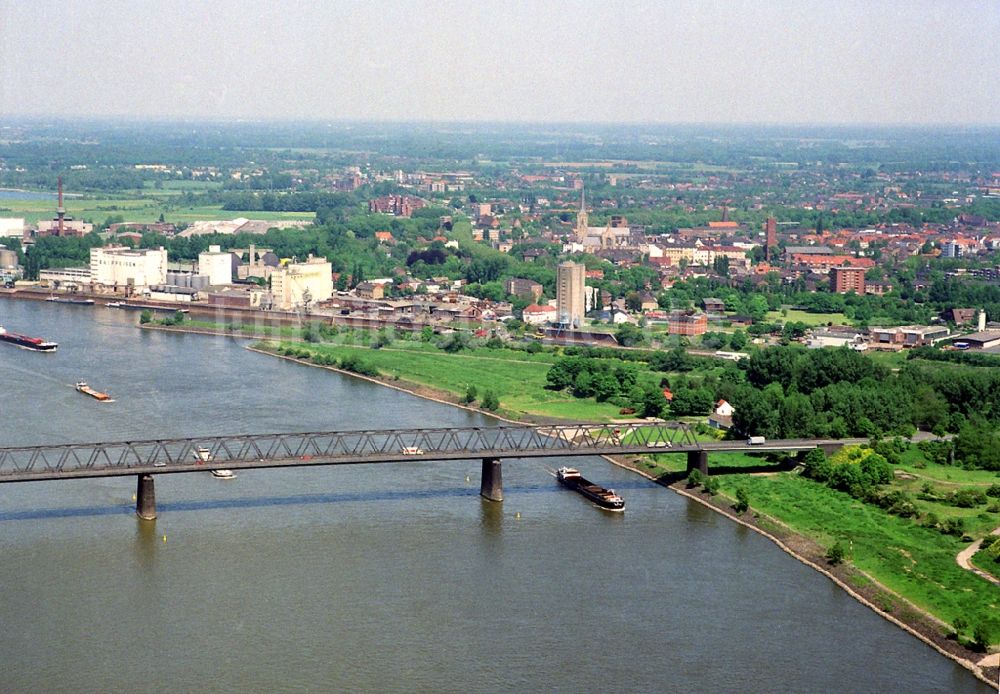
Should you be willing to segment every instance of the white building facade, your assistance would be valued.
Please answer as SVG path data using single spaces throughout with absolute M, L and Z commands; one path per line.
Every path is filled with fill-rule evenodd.
M 233 257 L 230 252 L 222 252 L 220 246 L 212 244 L 207 252 L 200 253 L 198 259 L 199 274 L 207 276 L 209 285 L 214 286 L 232 284 L 232 269 Z
M 90 261 L 90 277 L 95 289 L 102 289 L 114 291 L 128 290 L 135 291 L 144 291 L 153 285 L 161 285 L 166 283 L 167 264 L 167 251 L 161 247 L 157 249 L 133 249 L 126 247 L 91 248 Z
M 330 299 L 333 295 L 332 264 L 323 258 L 310 258 L 304 263 L 290 263 L 281 269 L 273 271 L 270 277 L 271 285 L 272 308 L 285 311 L 308 307 L 316 303 Z

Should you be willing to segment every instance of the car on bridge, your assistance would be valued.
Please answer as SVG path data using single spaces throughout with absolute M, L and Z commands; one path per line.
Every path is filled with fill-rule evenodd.
M 414 446 L 410 447 L 403 447 L 400 452 L 404 455 L 424 455 L 425 453 L 421 448 Z

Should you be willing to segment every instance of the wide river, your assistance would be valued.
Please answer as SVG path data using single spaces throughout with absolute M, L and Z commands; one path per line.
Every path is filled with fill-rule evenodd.
M 505 501 L 498 505 L 478 497 L 479 461 L 242 471 L 230 482 L 201 473 L 157 477 L 158 521 L 145 523 L 134 516 L 134 477 L 0 485 L 0 692 L 204 691 L 359 691 L 894 692 L 989 692 L 969 673 L 882 619 L 764 539 L 694 503 L 598 459 L 577 459 L 585 475 L 624 494 L 626 513 L 606 513 L 558 486 L 546 469 L 556 461 L 505 461 Z M 57 354 L 45 355 L 0 345 L 0 442 L 2 446 L 195 435 L 422 426 L 493 425 L 488 419 L 336 374 L 252 353 L 230 339 L 139 331 L 135 314 L 106 309 L 0 299 L 0 325 L 60 342 Z M 75 392 L 70 384 L 81 378 L 114 395 L 115 403 L 100 404 Z

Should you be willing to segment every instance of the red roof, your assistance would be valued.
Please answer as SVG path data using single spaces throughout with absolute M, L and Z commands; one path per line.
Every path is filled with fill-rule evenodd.
M 792 256 L 793 263 L 817 267 L 847 266 L 865 268 L 870 268 L 875 267 L 875 262 L 870 258 L 845 255 L 796 254 Z
M 523 313 L 540 314 L 540 313 L 555 312 L 556 308 L 549 306 L 544 306 L 533 304 L 528 306 L 523 309 Z

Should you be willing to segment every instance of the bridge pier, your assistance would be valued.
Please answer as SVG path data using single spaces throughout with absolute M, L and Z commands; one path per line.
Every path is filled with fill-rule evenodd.
M 501 463 L 500 459 L 494 458 L 482 458 L 482 470 L 480 495 L 488 500 L 498 502 L 503 501 L 502 472 Z
M 696 469 L 705 475 L 709 475 L 708 460 L 708 452 L 705 450 L 696 450 L 687 452 L 687 473 L 690 474 L 692 470 Z
M 136 509 L 136 513 L 139 518 L 145 520 L 155 520 L 157 516 L 156 509 L 154 479 L 152 475 L 148 474 L 137 475 Z
M 820 449 L 828 456 L 831 456 L 842 448 L 844 444 L 837 442 L 828 442 L 826 443 L 822 443 L 817 446 Z

